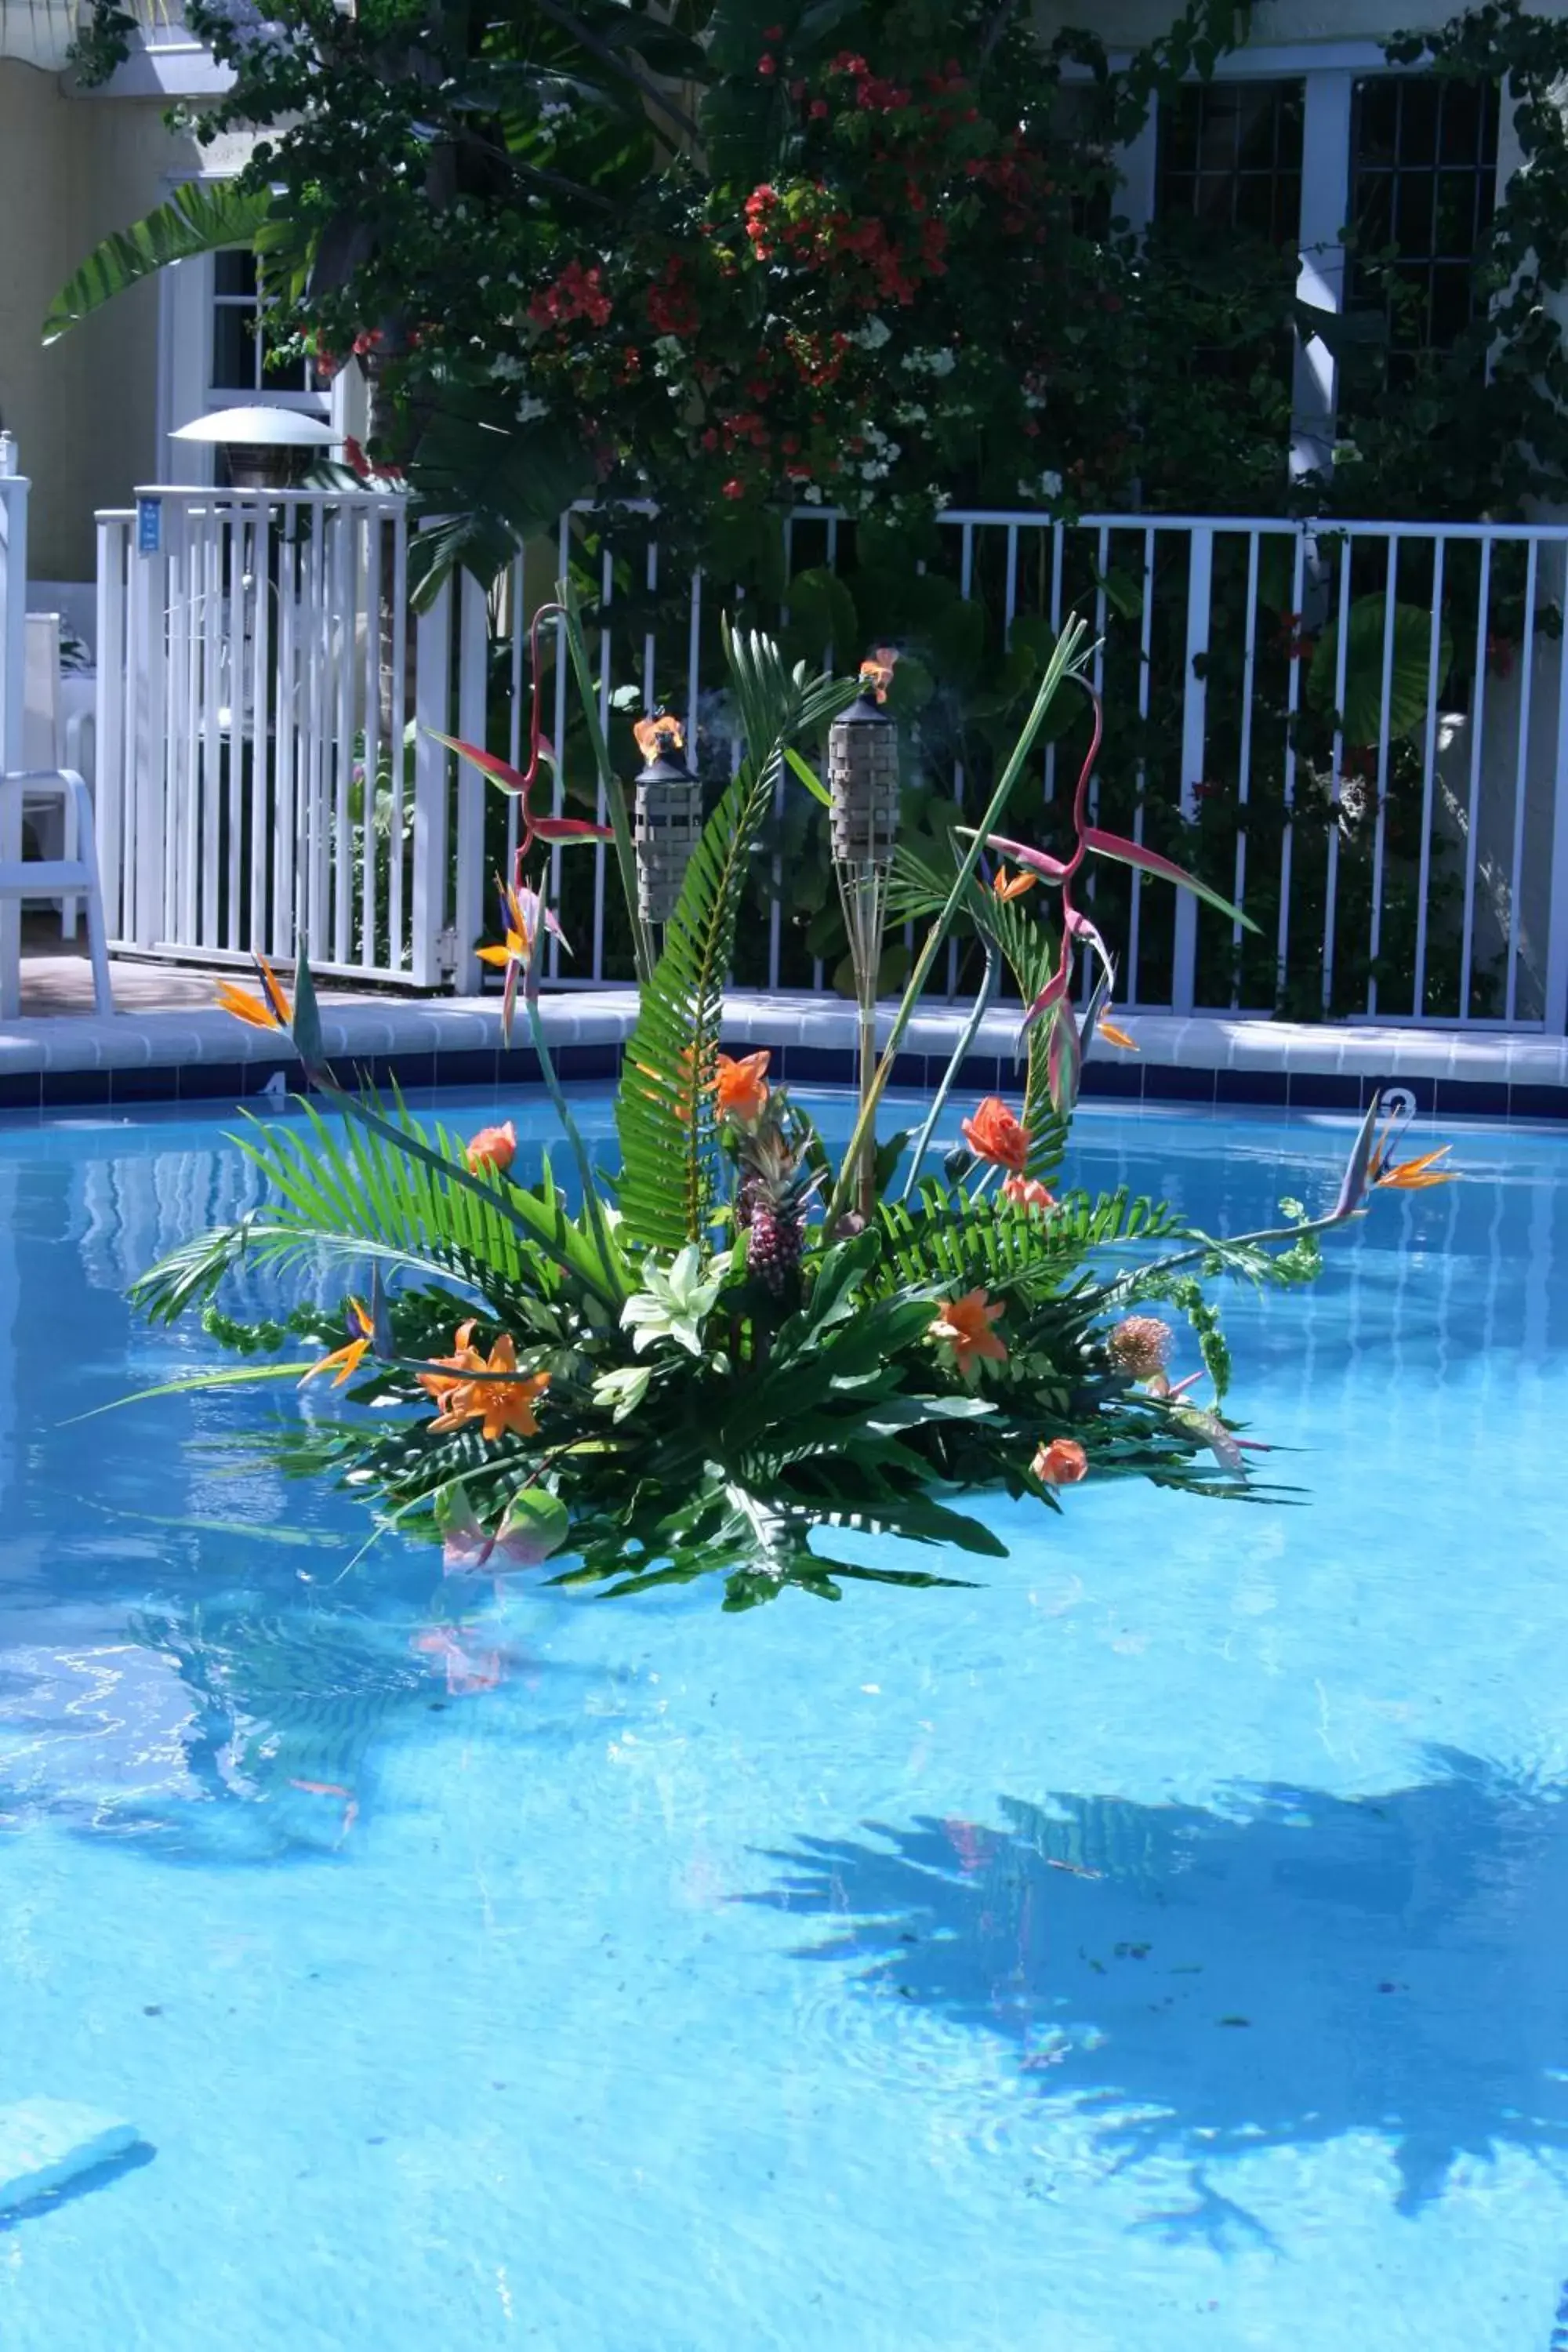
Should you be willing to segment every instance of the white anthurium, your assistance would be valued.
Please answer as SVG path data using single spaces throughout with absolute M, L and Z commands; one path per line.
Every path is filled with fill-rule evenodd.
M 644 1287 L 626 1300 L 621 1317 L 623 1326 L 632 1331 L 634 1349 L 641 1354 L 658 1340 L 668 1337 L 694 1357 L 705 1353 L 700 1327 L 719 1298 L 726 1277 L 722 1263 L 705 1276 L 702 1253 L 695 1244 L 688 1244 L 675 1257 L 667 1271 L 650 1266 L 646 1273 Z

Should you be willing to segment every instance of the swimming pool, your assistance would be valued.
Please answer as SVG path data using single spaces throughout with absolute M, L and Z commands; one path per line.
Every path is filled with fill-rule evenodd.
M 50 2207 L 0 2219 L 0 2344 L 6 2352 L 323 2352 L 530 2346 L 587 2352 L 1226 2352 L 1258 2347 L 1549 2352 L 1568 2267 L 1568 1741 L 1563 1715 L 1563 1378 L 1568 1368 L 1568 1138 L 1472 1131 L 1458 1143 L 1464 1185 L 1379 1203 L 1306 1297 L 1229 1298 L 1237 1397 L 1307 1507 L 1250 1511 L 1133 1488 L 1069 1495 L 1063 1520 L 998 1501 L 1016 1555 L 971 1592 L 854 1591 L 726 1619 L 700 1589 L 618 1604 L 514 1594 L 454 1637 L 435 1624 L 432 1555 L 359 1547 L 352 1503 L 235 1466 L 219 1443 L 263 1408 L 236 1394 L 149 1402 L 84 1424 L 68 1417 L 217 1353 L 197 1328 L 152 1334 L 132 1321 L 122 1286 L 163 1248 L 241 1198 L 222 1119 L 69 1120 L 0 1132 L 0 2099 L 47 2094 L 127 2115 L 143 2134 L 137 2158 Z M 1331 1192 L 1351 1123 L 1088 1110 L 1074 1144 L 1082 1181 L 1163 1188 L 1206 1223 L 1258 1223 L 1281 1192 Z

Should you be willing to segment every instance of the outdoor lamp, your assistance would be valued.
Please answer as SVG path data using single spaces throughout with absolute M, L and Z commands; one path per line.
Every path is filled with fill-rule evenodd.
M 638 722 L 632 730 L 646 763 L 635 780 L 634 837 L 640 911 L 647 921 L 663 924 L 668 922 L 678 904 L 686 872 L 703 826 L 702 787 L 684 759 L 682 725 L 672 715 L 659 714 Z
M 888 887 L 898 821 L 900 774 L 899 729 L 884 704 L 896 656 L 883 647 L 860 667 L 860 694 L 829 728 L 828 774 L 831 849 L 848 938 L 859 1015 L 861 1103 L 868 1095 L 875 1066 L 875 1012 Z M 868 1214 L 874 1197 L 874 1144 L 868 1144 L 860 1172 L 861 1212 Z
M 171 437 L 177 441 L 220 446 L 226 450 L 230 486 L 238 490 L 296 488 L 308 467 L 310 452 L 319 453 L 335 445 L 340 436 L 326 421 L 307 412 L 266 404 L 216 411 L 176 429 Z

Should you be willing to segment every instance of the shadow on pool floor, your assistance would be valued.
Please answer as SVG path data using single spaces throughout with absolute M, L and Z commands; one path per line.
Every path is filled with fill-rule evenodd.
M 804 1961 L 862 1959 L 858 1995 L 910 2001 L 1017 2044 L 1021 2070 L 1102 2113 L 1105 2142 L 1128 2159 L 1177 2147 L 1194 2163 L 1262 2146 L 1321 2142 L 1363 2130 L 1391 2141 L 1401 2178 L 1400 2210 L 1413 2213 L 1440 2191 L 1458 2158 L 1568 2145 L 1568 1808 L 1560 1786 L 1522 1780 L 1461 1754 L 1432 1751 L 1423 1783 L 1370 1799 L 1277 1786 L 1237 1790 L 1225 1811 L 1079 1795 L 998 1802 L 1005 1827 L 922 1817 L 905 1829 L 869 1823 L 864 1842 L 800 1839 L 774 1887 L 741 1899 L 834 1922 L 829 1937 L 798 1949 Z M 1189 2218 L 1212 2235 L 1235 2216 Z

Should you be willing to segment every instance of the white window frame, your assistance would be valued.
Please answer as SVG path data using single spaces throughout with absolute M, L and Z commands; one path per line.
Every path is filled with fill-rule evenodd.
M 1329 313 L 1342 313 L 1345 296 L 1345 246 L 1352 161 L 1351 145 L 1353 89 L 1357 80 L 1409 70 L 1391 64 L 1377 41 L 1343 40 L 1251 46 L 1225 58 L 1216 67 L 1214 80 L 1300 79 L 1305 88 L 1298 293 L 1303 301 Z M 1292 479 L 1328 467 L 1331 460 L 1338 400 L 1338 367 L 1321 338 L 1312 337 L 1296 346 L 1289 470 Z M 1121 153 L 1125 184 L 1121 209 L 1133 229 L 1145 233 L 1154 217 L 1157 178 L 1157 110 L 1152 108 L 1142 132 Z M 1499 199 L 1514 168 L 1504 109 L 1500 131 L 1497 176 Z
M 209 487 L 215 478 L 215 454 L 211 446 L 175 441 L 175 430 L 205 415 L 235 406 L 269 406 L 300 411 L 326 419 L 340 435 L 352 428 L 344 422 L 345 371 L 340 371 L 329 388 L 314 392 L 215 387 L 211 382 L 216 276 L 214 255 L 202 255 L 170 266 L 160 274 L 157 414 L 156 481 L 166 486 Z M 226 174 L 171 174 L 163 186 L 165 197 L 177 186 L 198 177 L 216 183 Z

